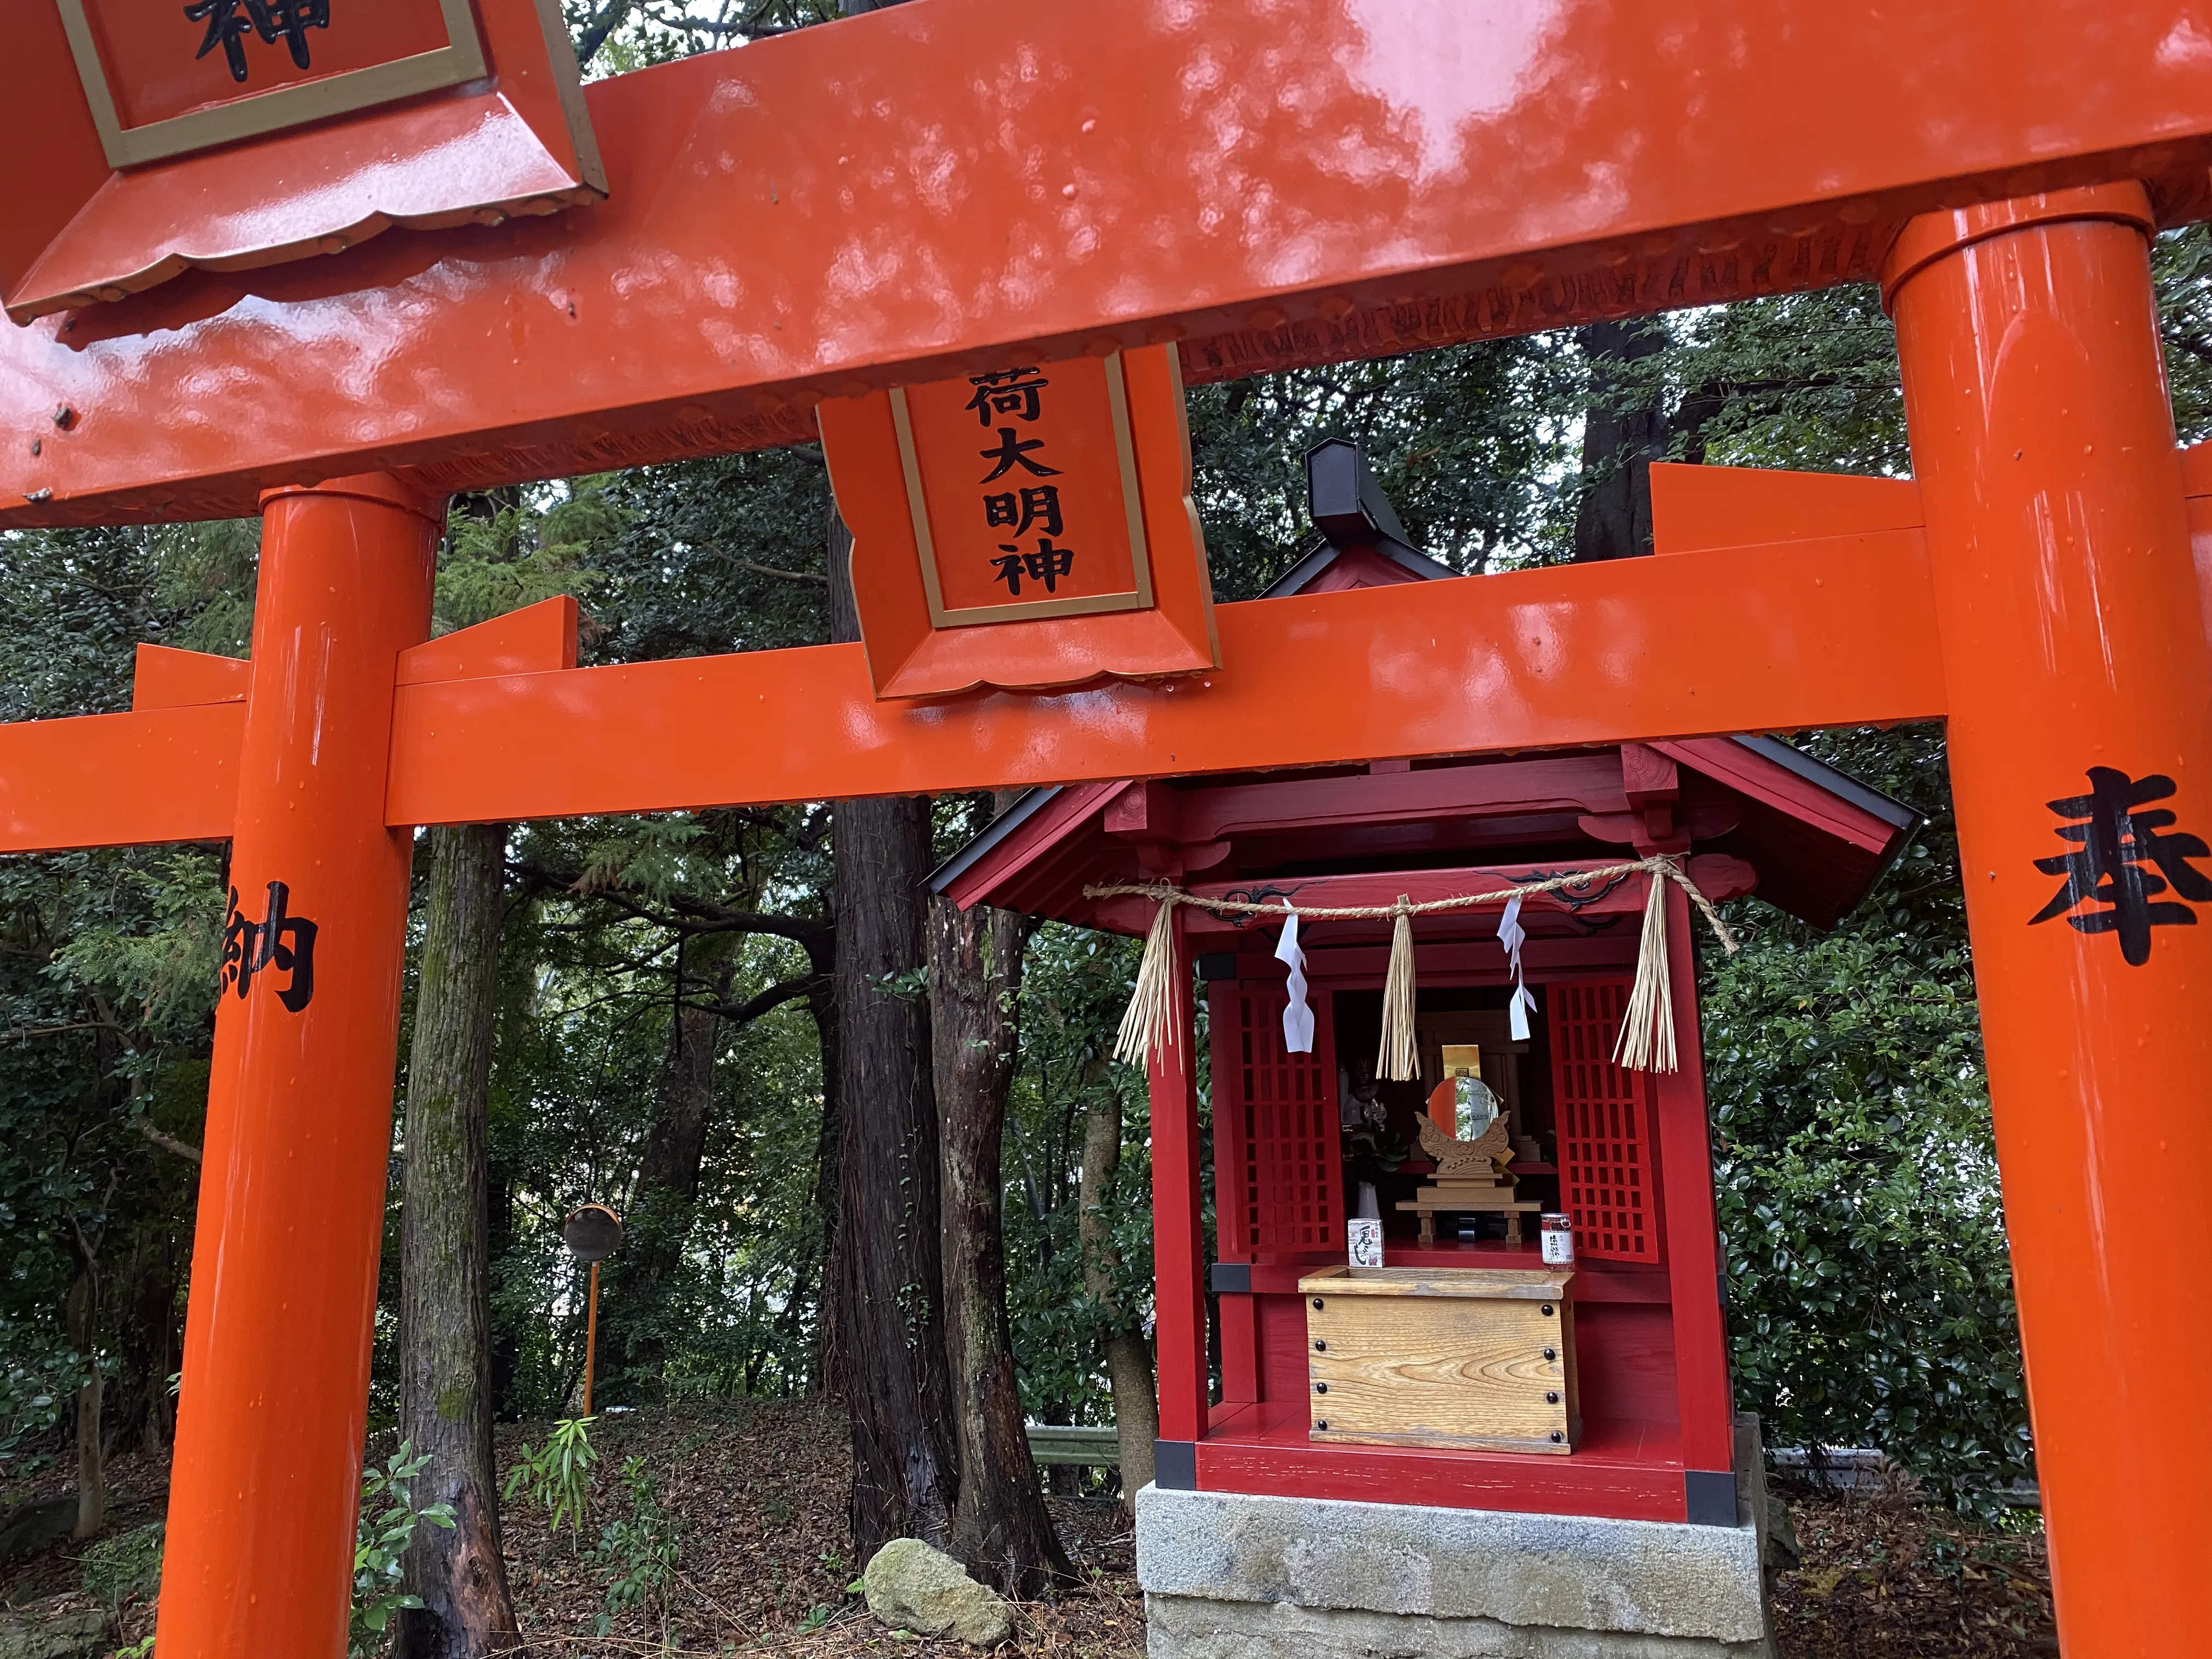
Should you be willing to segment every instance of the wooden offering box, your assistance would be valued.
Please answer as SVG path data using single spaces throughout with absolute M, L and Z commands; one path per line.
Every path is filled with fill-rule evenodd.
M 1306 1305 L 1311 1439 L 1461 1449 L 1570 1454 L 1580 1431 L 1572 1342 L 1571 1305 L 1565 1298 L 1571 1269 L 1352 1267 L 1339 1265 L 1299 1279 Z

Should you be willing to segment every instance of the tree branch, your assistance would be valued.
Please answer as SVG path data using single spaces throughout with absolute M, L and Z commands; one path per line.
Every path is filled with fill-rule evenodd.
M 825 982 L 825 975 L 811 975 L 777 983 L 742 1004 L 716 1002 L 695 1004 L 739 1025 L 751 1023 L 787 1002 L 803 999 Z
M 672 931 L 695 934 L 721 933 L 762 933 L 789 939 L 813 952 L 827 945 L 834 936 L 831 925 L 825 920 L 733 910 L 683 895 L 671 895 L 663 902 L 665 908 L 657 908 L 631 898 L 615 887 L 583 887 L 581 873 L 559 871 L 540 865 L 523 864 L 514 866 L 525 879 L 544 890 L 564 891 L 575 897 L 599 900 L 632 917 Z
M 742 569 L 758 574 L 804 583 L 828 586 L 829 578 L 825 574 L 788 570 L 757 562 L 750 560 L 726 556 L 731 563 Z
M 608 0 L 606 3 L 576 37 L 576 53 L 580 68 L 588 65 L 612 33 L 629 19 L 636 9 L 637 0 Z
M 203 1163 L 203 1149 L 193 1146 L 161 1131 L 147 1120 L 141 1118 L 136 1121 L 143 1134 L 154 1144 L 197 1165 Z

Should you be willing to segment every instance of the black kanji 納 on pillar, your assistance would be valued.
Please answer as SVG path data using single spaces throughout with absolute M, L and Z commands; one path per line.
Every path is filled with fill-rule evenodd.
M 273 880 L 267 884 L 267 906 L 263 921 L 255 923 L 241 915 L 236 887 L 230 888 L 222 942 L 220 983 L 242 999 L 247 995 L 257 975 L 268 969 L 288 976 L 276 993 L 286 1010 L 299 1013 L 311 1002 L 314 989 L 313 957 L 318 929 L 316 922 L 287 915 L 289 896 L 288 884 Z

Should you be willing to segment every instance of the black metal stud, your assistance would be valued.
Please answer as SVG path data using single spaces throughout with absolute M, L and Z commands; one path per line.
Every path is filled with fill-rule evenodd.
M 1314 1384 L 1315 1393 L 1326 1395 L 1328 1390 L 1328 1385 L 1324 1382 L 1318 1382 Z
M 1543 1304 L 1540 1310 L 1541 1316 L 1547 1317 L 1553 1316 L 1554 1312 L 1553 1307 L 1550 1304 Z
M 1314 1297 L 1312 1304 L 1316 1310 L 1322 1310 L 1324 1306 L 1324 1300 L 1320 1297 Z
M 1553 1431 L 1550 1435 L 1551 1441 L 1555 1443 L 1563 1443 L 1565 1437 L 1562 1431 Z
M 1552 1405 L 1558 1405 L 1560 1396 L 1557 1391 L 1547 1391 L 1545 1397 L 1546 1403 Z
M 1327 1419 L 1318 1419 L 1315 1425 L 1317 1431 L 1327 1431 L 1329 1426 Z
M 1327 1344 L 1325 1340 L 1316 1340 L 1313 1344 L 1314 1351 L 1320 1352 L 1327 1352 Z
M 1555 1361 L 1557 1358 L 1557 1353 L 1555 1350 L 1547 1346 L 1541 1352 L 1543 1358 L 1547 1361 Z

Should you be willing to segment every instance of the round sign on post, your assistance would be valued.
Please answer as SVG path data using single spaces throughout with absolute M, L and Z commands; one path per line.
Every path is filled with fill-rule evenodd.
M 620 1218 L 611 1209 L 599 1204 L 587 1204 L 574 1210 L 565 1218 L 562 1231 L 565 1245 L 579 1261 L 590 1264 L 586 1359 L 583 1379 L 580 1416 L 592 1416 L 595 1365 L 597 1310 L 600 1261 L 614 1252 L 621 1242 L 623 1229 Z
M 594 1264 L 613 1253 L 622 1241 L 622 1222 L 613 1211 L 599 1204 L 582 1205 L 565 1218 L 562 1231 L 566 1247 L 579 1261 Z

